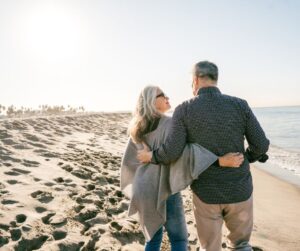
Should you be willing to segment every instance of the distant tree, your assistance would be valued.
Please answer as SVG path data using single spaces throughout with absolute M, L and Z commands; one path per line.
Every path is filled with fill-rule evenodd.
M 7 112 L 6 112 L 8 117 L 13 117 L 15 115 L 16 111 L 16 107 L 15 107 L 12 105 L 7 108 Z
M 0 104 L 0 114 L 1 114 L 3 110 L 4 112 L 6 108 L 4 108 L 6 107 Z
M 6 108 L 5 106 L 1 105 L 0 106 L 0 114 L 4 111 L 6 110 L 6 115 L 9 117 L 17 117 L 35 115 L 39 114 L 42 115 L 48 115 L 67 114 L 71 114 L 79 112 L 85 112 L 85 108 L 82 106 L 77 107 L 73 107 L 70 105 L 67 106 L 67 110 L 64 106 L 53 105 L 55 106 L 44 105 L 40 105 L 39 104 L 38 109 L 35 109 L 29 108 L 22 106 L 19 108 L 17 108 L 13 105 L 11 105 Z
M 80 106 L 79 109 L 80 110 L 83 112 L 85 111 L 85 108 L 82 106 Z

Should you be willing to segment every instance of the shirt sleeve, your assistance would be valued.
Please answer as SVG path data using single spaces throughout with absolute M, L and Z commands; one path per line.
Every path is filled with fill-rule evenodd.
M 164 144 L 162 144 L 159 148 L 154 150 L 152 156 L 151 163 L 156 164 L 160 163 L 167 164 L 174 161 L 180 157 L 183 151 L 186 144 L 187 136 L 187 130 L 186 126 L 184 122 L 184 109 L 183 105 L 179 105 L 174 111 L 172 119 L 169 133 L 166 140 Z
M 246 151 L 247 155 L 247 157 L 251 163 L 257 160 L 268 151 L 269 145 L 270 143 L 265 134 L 260 124 L 251 109 L 246 101 L 245 100 L 246 106 L 246 127 L 245 136 L 249 146 L 248 147 Z

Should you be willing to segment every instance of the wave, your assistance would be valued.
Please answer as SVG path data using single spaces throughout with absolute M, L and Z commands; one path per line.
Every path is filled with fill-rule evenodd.
M 270 145 L 269 152 L 268 150 L 269 158 L 268 162 L 271 164 L 275 164 L 281 168 L 288 170 L 294 173 L 295 175 L 300 176 L 300 152 L 296 150 L 290 150 L 284 149 L 274 145 Z

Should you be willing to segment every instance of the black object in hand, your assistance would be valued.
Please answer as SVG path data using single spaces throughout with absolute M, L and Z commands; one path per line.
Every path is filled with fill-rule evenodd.
M 259 162 L 264 163 L 269 159 L 269 156 L 266 154 L 264 154 L 260 156 L 258 160 Z
M 263 154 L 257 157 L 253 157 L 253 155 L 249 149 L 246 149 L 245 156 L 248 159 L 249 163 L 254 163 L 252 162 L 258 161 L 262 163 L 264 163 L 268 160 L 269 156 L 267 154 Z

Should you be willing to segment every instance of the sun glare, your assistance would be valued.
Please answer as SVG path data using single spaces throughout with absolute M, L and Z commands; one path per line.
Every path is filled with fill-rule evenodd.
M 31 11 L 24 24 L 24 31 L 25 40 L 29 53 L 41 59 L 52 62 L 61 62 L 72 58 L 80 48 L 80 18 L 75 16 L 70 9 L 65 8 L 62 4 L 57 3 L 54 5 L 44 2 L 36 5 Z

